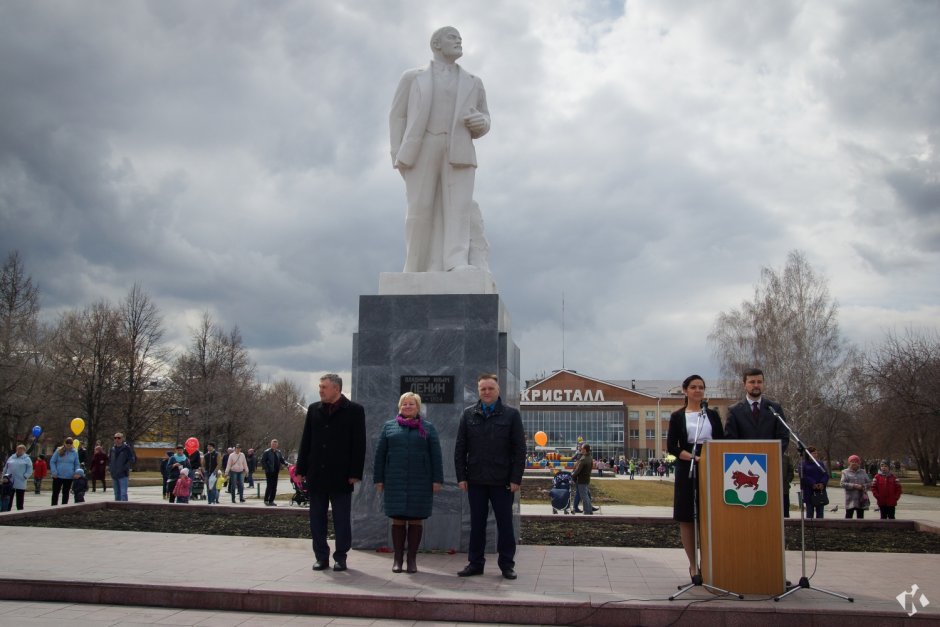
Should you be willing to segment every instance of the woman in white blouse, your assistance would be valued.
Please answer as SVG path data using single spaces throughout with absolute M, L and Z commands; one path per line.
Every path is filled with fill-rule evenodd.
M 693 450 L 697 466 L 702 443 L 709 440 L 723 438 L 723 428 L 719 414 L 713 409 L 704 410 L 705 390 L 705 382 L 700 375 L 691 375 L 682 382 L 682 390 L 686 397 L 686 406 L 671 414 L 667 438 L 667 451 L 677 457 L 675 479 L 673 519 L 679 522 L 682 543 L 689 560 L 689 573 L 694 581 L 698 571 L 695 555 L 695 500 L 697 496 L 697 469 L 695 479 L 690 478 L 691 462 L 693 458 Z

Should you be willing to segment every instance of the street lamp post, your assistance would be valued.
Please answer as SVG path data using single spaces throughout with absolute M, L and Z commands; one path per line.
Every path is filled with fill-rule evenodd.
M 183 416 L 188 417 L 190 414 L 190 409 L 182 407 L 172 407 L 167 409 L 167 413 L 176 417 L 177 426 L 176 431 L 176 444 L 180 444 L 181 428 L 181 420 Z

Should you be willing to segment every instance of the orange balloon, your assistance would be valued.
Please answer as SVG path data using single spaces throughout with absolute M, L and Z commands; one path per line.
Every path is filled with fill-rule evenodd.
M 534 435 L 534 439 L 537 445 L 541 446 L 545 446 L 547 444 L 548 438 L 546 434 L 541 430 Z

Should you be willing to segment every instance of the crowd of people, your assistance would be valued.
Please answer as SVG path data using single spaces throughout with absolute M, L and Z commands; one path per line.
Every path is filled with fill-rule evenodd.
M 209 441 L 205 451 L 194 450 L 187 454 L 182 444 L 177 445 L 175 451 L 168 450 L 160 465 L 160 470 L 163 481 L 163 498 L 171 503 L 187 503 L 192 499 L 205 499 L 208 504 L 218 504 L 220 493 L 225 489 L 233 503 L 245 503 L 245 489 L 255 486 L 254 474 L 257 470 L 257 458 L 253 447 L 243 452 L 241 444 L 236 444 L 221 453 L 217 450 L 216 443 Z M 276 506 L 277 486 L 280 470 L 288 465 L 276 438 L 261 455 L 261 464 L 266 480 L 264 504 L 268 506 Z
M 30 480 L 35 494 L 40 495 L 46 478 L 51 478 L 51 505 L 84 502 L 89 485 L 92 492 L 107 492 L 109 477 L 115 501 L 127 501 L 129 477 L 137 461 L 135 451 L 124 439 L 123 432 L 114 433 L 114 445 L 106 452 L 99 440 L 89 460 L 86 449 L 76 447 L 74 438 L 68 437 L 55 447 L 51 455 L 39 454 L 31 458 L 25 444 L 19 444 L 3 464 L 3 475 L 0 481 L 0 512 L 24 509 L 26 491 Z M 187 456 L 181 443 L 160 463 L 163 498 L 172 503 L 187 503 L 192 498 L 207 498 L 209 503 L 219 503 L 219 491 L 227 485 L 233 501 L 245 502 L 244 488 L 253 486 L 257 463 L 254 448 L 242 453 L 240 444 L 230 448 L 220 460 L 215 444 L 210 442 L 205 453 L 197 450 Z M 288 464 L 276 440 L 271 440 L 271 448 L 264 451 L 261 462 L 267 482 L 264 504 L 274 506 L 279 472 Z
M 45 478 L 51 477 L 51 505 L 68 504 L 71 497 L 78 503 L 83 502 L 88 485 L 87 451 L 83 448 L 76 448 L 72 437 L 66 437 L 61 445 L 56 446 L 48 460 L 44 453 L 31 458 L 25 444 L 19 444 L 3 465 L 3 477 L 0 483 L 0 511 L 10 511 L 15 503 L 16 510 L 23 510 L 28 481 L 32 479 L 34 493 L 40 495 Z M 127 477 L 135 460 L 133 450 L 123 443 L 123 435 L 119 433 L 115 435 L 115 445 L 111 450 L 110 456 L 104 453 L 100 443 L 96 447 L 90 463 L 92 491 L 96 491 L 99 481 L 104 492 L 106 488 L 105 471 L 110 467 L 112 480 L 115 490 L 115 500 L 126 500 Z

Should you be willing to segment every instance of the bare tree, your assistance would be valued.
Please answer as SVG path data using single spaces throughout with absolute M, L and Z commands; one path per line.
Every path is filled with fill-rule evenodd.
M 254 378 L 254 365 L 250 359 L 237 326 L 225 335 L 220 331 L 217 341 L 221 344 L 221 373 L 226 393 L 222 396 L 224 415 L 222 426 L 227 442 L 232 443 L 241 440 L 246 433 L 248 424 L 258 412 L 259 387 Z
M 305 400 L 297 384 L 287 379 L 278 379 L 272 384 L 265 387 L 260 393 L 258 413 L 250 423 L 247 439 L 256 448 L 267 448 L 272 439 L 278 439 L 280 448 L 286 456 L 299 449 L 299 443 L 303 430 L 305 415 Z
M 936 485 L 940 476 L 940 333 L 909 329 L 902 335 L 890 332 L 882 344 L 866 355 L 861 372 L 861 381 L 870 393 L 869 404 L 876 428 L 896 442 L 903 441 L 916 463 L 918 472 L 924 485 Z
M 56 328 L 51 346 L 50 364 L 53 371 L 54 385 L 63 426 L 74 416 L 84 417 L 86 428 L 80 439 L 86 443 L 93 443 L 101 432 L 118 426 L 120 398 L 118 392 L 121 386 L 119 360 L 121 346 L 119 313 L 105 301 L 99 301 L 81 311 L 70 311 L 62 315 Z
M 764 267 L 752 301 L 743 301 L 740 307 L 719 314 L 709 338 L 724 377 L 738 381 L 746 368 L 759 367 L 764 371 L 771 395 L 783 404 L 789 422 L 805 441 L 823 436 L 817 430 L 820 425 L 839 418 L 832 414 L 839 391 L 845 384 L 850 349 L 840 336 L 837 304 L 830 298 L 826 280 L 816 274 L 802 253 L 792 250 L 782 271 Z
M 198 434 L 203 442 L 220 439 L 220 444 L 233 444 L 245 431 L 247 422 L 257 411 L 258 386 L 254 379 L 254 368 L 237 327 L 228 333 L 216 325 L 206 312 L 198 329 L 194 329 L 189 350 L 177 359 L 172 376 L 179 398 L 179 403 L 188 410 L 191 422 L 187 434 Z
M 164 364 L 166 352 L 161 346 L 163 334 L 162 318 L 157 307 L 143 291 L 139 283 L 135 283 L 118 309 L 119 316 L 120 348 L 117 365 L 120 373 L 121 425 L 127 442 L 133 443 L 152 428 L 161 418 L 163 401 L 156 394 L 147 394 Z
M 40 411 L 41 396 L 38 392 L 42 372 L 41 331 L 38 321 L 39 307 L 39 291 L 25 271 L 18 251 L 9 254 L 0 272 L 0 449 L 4 454 L 14 448 L 16 443 L 24 441 Z

